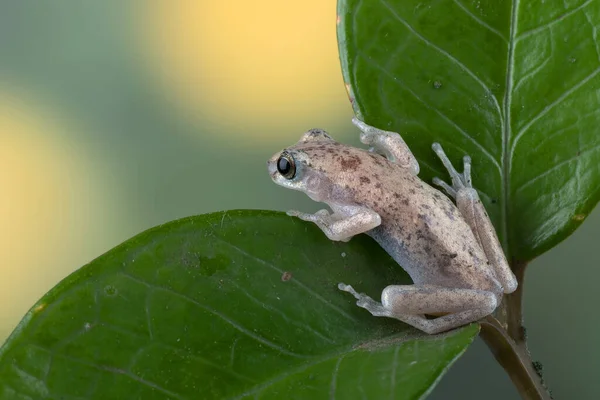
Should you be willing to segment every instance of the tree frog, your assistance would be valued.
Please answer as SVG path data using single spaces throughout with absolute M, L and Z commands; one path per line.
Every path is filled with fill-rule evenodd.
M 333 212 L 322 210 L 312 214 L 289 210 L 288 215 L 313 222 L 333 241 L 347 241 L 355 235 L 365 233 L 370 236 L 404 268 L 413 280 L 413 285 L 391 285 L 383 289 L 380 303 L 362 293 L 357 293 L 352 286 L 341 283 L 337 287 L 358 299 L 356 304 L 376 316 L 395 318 L 429 334 L 440 333 L 478 320 L 493 312 L 502 300 L 503 293 L 516 291 L 517 281 L 508 264 L 492 224 L 471 181 L 471 158 L 465 155 L 463 173 L 457 172 L 439 144 L 433 143 L 432 148 L 450 174 L 451 186 L 436 177 L 432 183 L 443 188 L 457 203 L 417 177 L 420 166 L 400 134 L 378 129 L 354 118 L 352 123 L 361 130 L 360 141 L 369 146 L 369 150 L 352 147 L 337 142 L 321 128 L 307 131 L 296 144 L 277 153 L 267 162 L 272 181 L 284 187 L 305 192 L 313 200 L 326 203 Z

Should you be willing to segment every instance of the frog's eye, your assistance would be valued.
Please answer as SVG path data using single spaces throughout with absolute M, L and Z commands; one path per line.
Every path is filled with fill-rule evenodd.
M 291 155 L 287 153 L 283 153 L 277 161 L 277 169 L 280 174 L 287 179 L 293 179 L 295 175 L 296 171 L 295 163 L 294 159 Z

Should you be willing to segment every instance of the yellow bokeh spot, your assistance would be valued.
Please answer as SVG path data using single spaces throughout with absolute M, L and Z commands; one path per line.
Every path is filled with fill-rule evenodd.
M 252 1 L 242 0 L 217 1 L 213 0 L 157 0 L 143 3 L 144 9 L 140 10 L 144 47 L 153 55 L 148 62 L 150 68 L 160 72 L 169 94 L 188 114 L 228 125 L 243 125 L 266 128 L 259 135 L 265 138 L 276 133 L 278 128 L 285 128 L 296 122 L 310 125 L 319 116 L 337 119 L 341 111 L 350 109 L 345 92 L 338 56 L 336 36 L 336 11 L 335 2 L 319 0 L 307 0 L 300 2 L 273 0 Z
M 7 91 L 0 91 L 0 343 L 25 313 L 42 295 L 70 272 L 79 266 L 86 248 L 92 232 L 97 232 L 101 225 L 102 216 L 89 211 L 100 197 L 95 187 L 99 182 L 92 182 L 79 153 L 60 136 L 65 130 L 62 121 L 58 121 L 56 117 L 14 95 L 9 96 Z M 44 306 L 39 306 L 37 311 L 41 311 Z

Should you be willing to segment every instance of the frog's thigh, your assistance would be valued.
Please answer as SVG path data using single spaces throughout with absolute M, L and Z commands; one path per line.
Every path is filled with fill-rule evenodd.
M 496 308 L 497 304 L 496 296 L 491 292 L 481 290 L 457 288 L 448 288 L 430 285 L 392 285 L 385 288 L 382 293 L 382 303 L 385 308 L 394 310 L 394 312 L 405 314 L 423 314 L 454 313 L 470 309 L 483 308 L 490 309 L 490 312 Z
M 492 313 L 498 305 L 496 297 L 493 293 L 479 290 L 455 288 L 447 288 L 428 285 L 419 285 L 403 286 L 393 285 L 385 288 L 382 294 L 382 304 L 384 309 L 388 310 L 387 316 L 398 319 L 430 334 L 446 331 L 478 320 Z M 425 319 L 422 314 L 445 314 L 449 314 L 433 319 Z
M 485 253 L 488 260 L 494 269 L 496 278 L 502 286 L 505 293 L 513 293 L 516 289 L 518 284 L 516 278 L 509 266 L 495 230 L 483 205 L 476 191 L 471 188 L 462 188 L 457 191 L 456 200 L 457 206 L 464 218 L 470 226 Z

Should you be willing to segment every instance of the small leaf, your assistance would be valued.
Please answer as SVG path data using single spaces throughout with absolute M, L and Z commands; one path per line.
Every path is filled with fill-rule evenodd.
M 42 299 L 30 311 L 0 351 L 0 399 L 52 398 L 57 399 L 145 399 L 342 398 L 417 398 L 429 392 L 448 367 L 463 353 L 478 332 L 477 324 L 439 336 L 426 336 L 395 320 L 374 317 L 356 306 L 352 296 L 337 289 L 337 282 L 347 282 L 377 298 L 384 287 L 392 283 L 409 283 L 406 273 L 368 237 L 362 235 L 347 243 L 332 243 L 314 226 L 275 212 L 233 211 L 183 219 L 149 230 L 120 245 L 68 277 Z
M 372 125 L 401 133 L 419 159 L 425 179 L 446 175 L 430 148 L 432 142 L 439 141 L 457 164 L 461 156 L 468 154 L 473 158 L 474 182 L 510 257 L 519 260 L 530 260 L 563 240 L 578 227 L 600 199 L 600 37 L 600 2 L 588 0 L 558 1 L 441 0 L 436 2 L 417 0 L 338 0 L 339 24 L 338 33 L 343 72 L 357 115 Z

